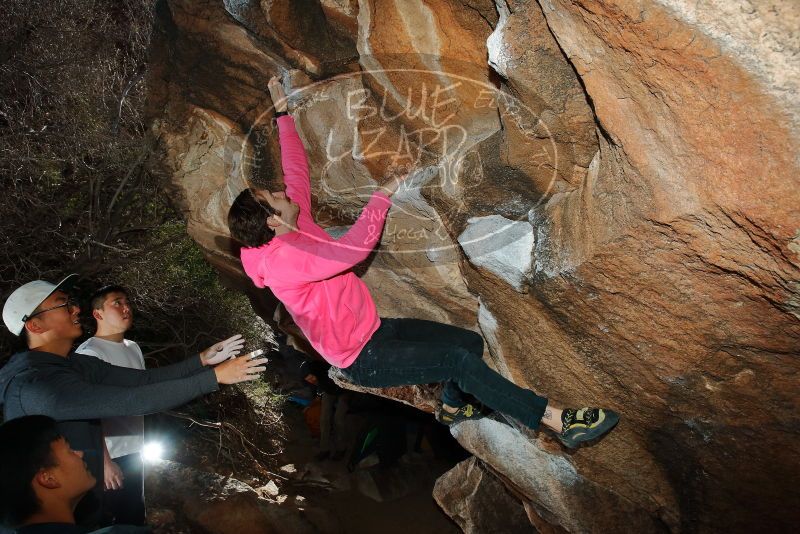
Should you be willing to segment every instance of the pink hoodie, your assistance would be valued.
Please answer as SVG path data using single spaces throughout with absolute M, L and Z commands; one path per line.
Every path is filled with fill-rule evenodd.
M 242 248 L 241 255 L 242 267 L 257 287 L 269 287 L 290 313 L 313 347 L 332 365 L 343 368 L 350 366 L 381 323 L 367 286 L 350 269 L 367 258 L 379 241 L 391 200 L 382 192 L 375 192 L 350 230 L 336 241 L 314 222 L 311 212 L 309 172 L 303 145 L 296 131 L 292 117 L 287 115 L 278 118 L 282 165 L 287 196 L 300 207 L 296 231 L 274 237 L 268 244 L 258 248 Z

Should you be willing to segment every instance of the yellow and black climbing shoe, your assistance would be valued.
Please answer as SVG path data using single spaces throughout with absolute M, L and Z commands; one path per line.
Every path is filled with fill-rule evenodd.
M 562 413 L 562 431 L 557 435 L 559 440 L 567 447 L 576 448 L 582 443 L 597 439 L 612 429 L 619 422 L 619 415 L 614 411 L 595 408 L 581 408 L 579 409 L 564 409 Z
M 453 413 L 447 411 L 442 407 L 440 406 L 436 413 L 436 418 L 439 422 L 447 425 L 451 425 L 468 420 L 476 420 L 484 417 L 480 410 L 471 404 L 466 404 Z

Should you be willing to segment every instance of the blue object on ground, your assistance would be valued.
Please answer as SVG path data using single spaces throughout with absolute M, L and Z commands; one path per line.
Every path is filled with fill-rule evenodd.
M 311 399 L 310 399 L 303 397 L 294 395 L 290 395 L 289 397 L 288 395 L 288 400 L 295 403 L 305 407 L 309 406 L 311 403 Z

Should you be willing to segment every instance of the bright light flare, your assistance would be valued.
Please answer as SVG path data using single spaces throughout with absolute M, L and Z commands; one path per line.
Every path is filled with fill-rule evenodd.
M 142 453 L 142 457 L 145 462 L 153 463 L 163 459 L 164 449 L 163 445 L 159 442 L 148 442 L 143 446 Z

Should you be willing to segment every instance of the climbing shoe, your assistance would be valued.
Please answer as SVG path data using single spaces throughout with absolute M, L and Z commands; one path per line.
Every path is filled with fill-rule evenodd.
M 471 404 L 466 404 L 454 412 L 447 412 L 441 405 L 436 414 L 436 418 L 439 422 L 447 425 L 451 425 L 468 420 L 476 420 L 480 419 L 484 416 L 478 408 Z
M 576 448 L 582 443 L 598 438 L 612 429 L 619 422 L 619 415 L 614 411 L 595 408 L 581 408 L 579 409 L 564 409 L 562 413 L 562 431 L 557 435 L 559 440 L 568 448 Z

